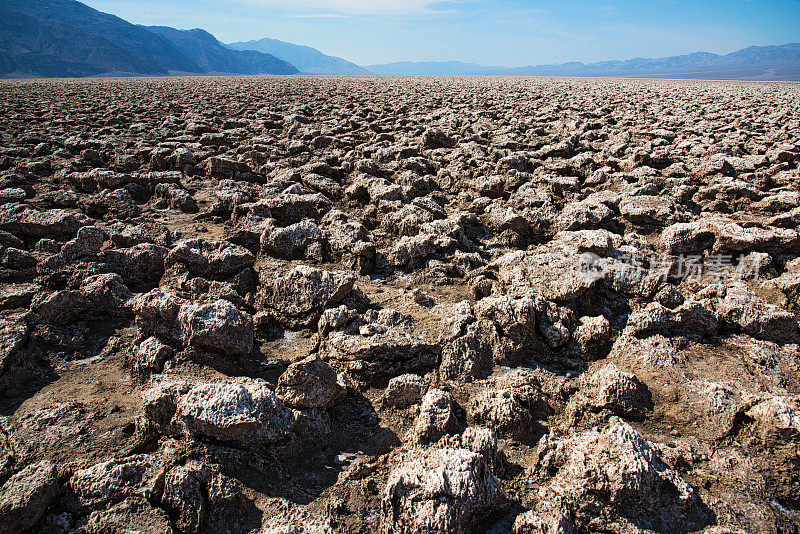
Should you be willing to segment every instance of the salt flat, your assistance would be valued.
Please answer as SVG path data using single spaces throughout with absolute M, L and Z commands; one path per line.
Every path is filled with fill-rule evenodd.
M 792 83 L 465 77 L 330 77 L 326 76 L 7 81 L 0 83 L 0 287 L 0 532 L 349 532 L 790 532 L 800 528 L 800 383 L 797 312 L 800 298 L 800 85 Z

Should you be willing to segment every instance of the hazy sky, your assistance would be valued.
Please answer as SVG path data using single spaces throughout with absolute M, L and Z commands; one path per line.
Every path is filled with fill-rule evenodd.
M 174 26 L 183 29 L 199 27 L 208 30 L 224 43 L 269 37 L 314 47 L 363 65 L 396 61 L 431 61 L 458 60 L 491 65 L 517 66 L 578 60 L 583 62 L 638 57 L 658 57 L 698 51 L 725 53 L 751 45 L 782 44 L 800 41 L 800 0 L 564 0 L 558 1 L 520 0 L 459 0 L 430 2 L 421 0 L 84 0 L 88 5 L 138 24 Z

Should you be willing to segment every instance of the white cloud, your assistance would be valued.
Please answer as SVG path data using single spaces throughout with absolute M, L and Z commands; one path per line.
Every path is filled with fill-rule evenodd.
M 601 5 L 597 7 L 597 11 L 606 16 L 612 17 L 617 15 L 618 13 L 617 9 L 613 6 L 609 5 Z
M 306 13 L 302 14 L 294 15 L 295 18 L 324 19 L 335 18 L 333 19 L 340 18 L 345 18 L 343 19 L 350 18 L 346 15 L 334 13 Z
M 437 2 L 436 0 L 237 0 L 256 5 L 293 11 L 318 11 L 354 15 L 403 14 L 416 13 L 429 11 L 428 7 Z

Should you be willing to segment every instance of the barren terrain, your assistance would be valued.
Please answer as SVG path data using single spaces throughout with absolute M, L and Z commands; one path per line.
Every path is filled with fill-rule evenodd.
M 354 533 L 800 532 L 800 232 L 800 84 L 779 83 L 493 78 L 262 77 L 5 82 L 0 90 L 0 532 Z

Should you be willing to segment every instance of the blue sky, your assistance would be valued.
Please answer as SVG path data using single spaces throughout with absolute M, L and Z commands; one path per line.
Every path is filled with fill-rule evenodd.
M 800 41 L 800 0 L 564 0 L 560 1 L 516 0 L 457 0 L 447 1 L 407 0 L 84 0 L 88 5 L 138 24 L 175 26 L 184 29 L 202 27 L 224 42 L 229 42 L 270 37 L 313 47 L 363 65 L 396 61 L 433 61 L 456 60 L 492 65 L 517 66 L 572 61 L 592 61 L 675 55 L 698 51 L 726 53 L 751 45 L 781 44 Z

